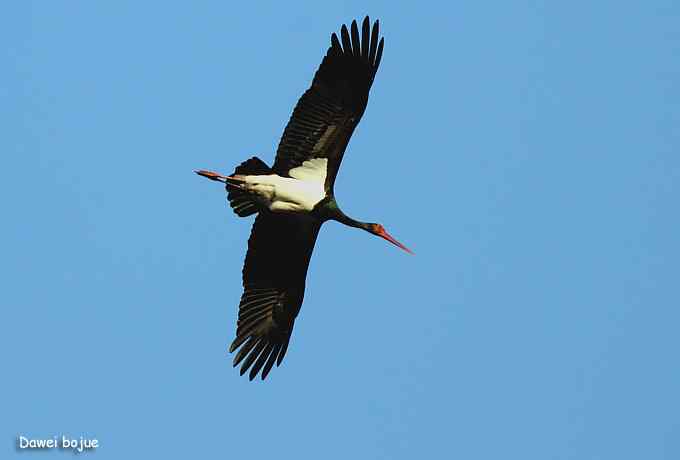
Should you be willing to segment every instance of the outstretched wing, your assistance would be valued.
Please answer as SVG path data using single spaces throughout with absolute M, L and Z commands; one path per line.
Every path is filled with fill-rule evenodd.
M 240 372 L 242 376 L 252 365 L 249 377 L 251 381 L 262 368 L 262 379 L 266 378 L 274 364 L 280 365 L 286 353 L 295 320 L 303 301 L 307 269 L 321 224 L 307 216 L 288 214 L 275 214 L 263 209 L 258 215 L 252 229 L 243 270 L 244 291 L 240 301 L 236 338 L 230 346 L 230 352 L 240 348 L 234 359 L 234 367 L 243 361 Z
M 285 176 L 293 168 L 300 166 L 304 161 L 316 158 L 326 158 L 326 190 L 332 189 L 346 146 L 367 105 L 369 91 L 380 63 L 383 50 L 384 39 L 379 37 L 379 22 L 375 21 L 371 31 L 369 18 L 365 17 L 360 38 L 356 20 L 351 23 L 351 35 L 344 24 L 341 29 L 341 44 L 334 32 L 331 37 L 331 45 L 314 77 L 311 87 L 300 97 L 281 139 L 273 169 L 277 174 Z

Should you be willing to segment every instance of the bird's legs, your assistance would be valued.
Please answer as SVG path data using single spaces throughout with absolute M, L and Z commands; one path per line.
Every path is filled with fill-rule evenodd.
M 214 172 L 205 170 L 196 170 L 195 173 L 202 176 L 212 180 L 224 183 L 229 186 L 232 186 L 245 191 L 245 187 L 241 184 L 245 182 L 245 176 L 240 175 L 228 176 L 224 176 Z
M 228 177 L 219 174 L 211 171 L 203 170 L 196 170 L 198 171 L 193 171 L 197 174 L 212 180 L 220 182 L 226 183 Z

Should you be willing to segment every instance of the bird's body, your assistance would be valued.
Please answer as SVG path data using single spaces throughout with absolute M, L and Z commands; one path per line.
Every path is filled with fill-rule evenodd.
M 335 33 L 331 37 L 331 45 L 315 75 L 311 86 L 298 101 L 280 142 L 274 164 L 271 168 L 256 156 L 245 161 L 228 177 L 208 171 L 196 171 L 202 176 L 225 183 L 230 205 L 239 217 L 257 214 L 248 244 L 248 250 L 243 269 L 243 292 L 240 303 L 236 338 L 230 346 L 230 352 L 239 349 L 234 359 L 234 367 L 242 362 L 241 375 L 251 368 L 249 375 L 252 380 L 262 369 L 262 379 L 266 377 L 274 364 L 279 365 L 286 353 L 295 320 L 303 302 L 307 269 L 319 230 L 325 221 L 332 220 L 373 233 L 410 252 L 407 248 L 390 236 L 381 225 L 356 221 L 343 213 L 338 206 L 334 196 L 334 182 L 348 142 L 366 107 L 369 91 L 380 63 L 383 47 L 383 38 L 378 41 L 379 27 L 377 20 L 371 28 L 367 17 L 363 20 L 361 38 L 355 20 L 351 26 L 351 33 L 344 24 L 341 29 L 341 44 Z
M 241 190 L 251 193 L 258 199 L 263 206 L 274 212 L 308 213 L 327 196 L 324 186 L 326 176 L 327 158 L 316 158 L 305 161 L 302 165 L 288 171 L 288 177 L 283 177 L 276 174 L 235 176 L 232 180 L 235 187 L 242 187 Z

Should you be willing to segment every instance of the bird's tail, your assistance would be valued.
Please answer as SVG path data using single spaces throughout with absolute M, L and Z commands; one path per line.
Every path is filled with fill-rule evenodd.
M 228 201 L 236 214 L 241 217 L 245 217 L 257 213 L 262 209 L 263 205 L 256 196 L 240 188 L 236 182 L 229 180 L 227 182 Z M 232 176 L 263 175 L 268 175 L 273 173 L 271 169 L 263 161 L 256 157 L 253 157 L 237 166 Z

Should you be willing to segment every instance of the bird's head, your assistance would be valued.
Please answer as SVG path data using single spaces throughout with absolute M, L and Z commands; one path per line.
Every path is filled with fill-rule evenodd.
M 402 249 L 410 254 L 414 255 L 414 253 L 409 249 L 389 234 L 381 224 L 375 223 L 370 223 L 366 225 L 366 230 L 373 234 L 382 238 Z

